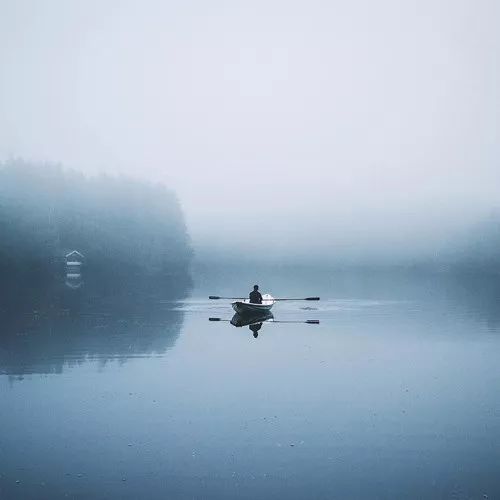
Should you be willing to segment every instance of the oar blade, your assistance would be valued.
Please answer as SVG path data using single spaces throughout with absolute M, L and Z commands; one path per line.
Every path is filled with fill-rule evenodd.
M 318 320 L 306 320 L 306 322 L 304 323 L 309 324 L 320 324 L 320 321 Z
M 320 299 L 320 297 L 308 297 L 303 300 L 312 301 L 319 301 Z
M 221 298 L 220 296 L 215 296 L 211 295 L 210 294 L 209 299 L 213 300 L 217 300 Z
M 221 318 L 214 317 L 210 317 L 209 320 L 210 321 L 221 321 Z

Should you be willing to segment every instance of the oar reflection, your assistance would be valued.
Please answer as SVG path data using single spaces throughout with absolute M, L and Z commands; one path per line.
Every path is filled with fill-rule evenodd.
M 254 338 L 258 338 L 258 333 L 264 323 L 285 323 L 320 324 L 319 320 L 275 320 L 273 314 L 269 311 L 264 314 L 257 316 L 234 314 L 231 320 L 214 317 L 210 317 L 208 321 L 215 321 L 228 322 L 236 327 L 241 327 L 248 326 L 252 333 Z

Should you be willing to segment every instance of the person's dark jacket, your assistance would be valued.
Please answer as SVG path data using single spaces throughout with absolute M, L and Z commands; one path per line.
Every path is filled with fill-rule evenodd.
M 250 303 L 257 304 L 262 304 L 262 296 L 259 291 L 255 291 L 255 290 L 251 292 L 250 293 L 249 295 Z

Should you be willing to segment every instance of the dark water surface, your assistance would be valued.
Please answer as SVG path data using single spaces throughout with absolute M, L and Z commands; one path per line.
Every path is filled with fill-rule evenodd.
M 232 311 L 227 303 L 206 301 L 206 290 L 200 288 L 185 302 L 156 301 L 142 308 L 88 310 L 77 312 L 61 309 L 6 318 L 0 326 L 0 498 L 210 498 L 467 499 L 500 498 L 500 303 L 494 291 L 480 285 L 474 290 L 456 283 L 446 287 L 402 285 L 391 287 L 358 284 L 345 289 L 306 290 L 326 297 L 319 303 L 279 303 L 273 312 L 276 320 L 320 319 L 321 325 L 264 323 L 256 339 L 248 327 L 236 328 L 227 323 L 207 321 L 210 316 L 231 319 Z

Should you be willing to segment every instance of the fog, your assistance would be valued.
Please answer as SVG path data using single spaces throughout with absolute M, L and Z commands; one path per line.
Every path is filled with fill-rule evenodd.
M 224 2 L 100 1 L 0 1 L 0 160 L 19 156 L 32 161 L 54 161 L 86 173 L 121 173 L 147 181 L 160 181 L 176 191 L 184 209 L 191 238 L 199 255 L 237 252 L 244 246 L 259 255 L 389 259 L 428 258 L 449 250 L 469 228 L 496 210 L 500 203 L 500 145 L 498 138 L 500 71 L 499 2 L 486 0 L 307 2 L 283 1 Z

